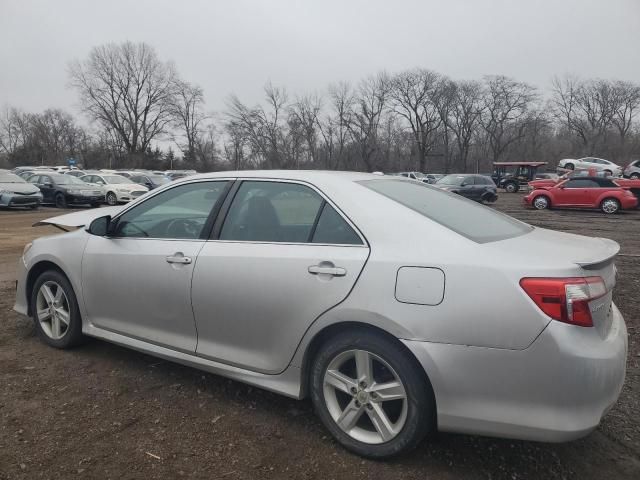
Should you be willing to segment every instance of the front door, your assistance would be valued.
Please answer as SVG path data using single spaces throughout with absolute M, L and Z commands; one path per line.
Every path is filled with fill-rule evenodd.
M 317 317 L 346 298 L 365 264 L 369 250 L 363 239 L 338 211 L 310 186 L 293 182 L 252 180 L 241 183 L 223 223 L 215 228 L 213 239 L 205 244 L 199 256 L 193 277 L 192 302 L 199 336 L 197 355 L 264 373 L 278 373 L 286 368 L 306 330 Z
M 197 337 L 191 305 L 191 280 L 198 254 L 209 232 L 215 207 L 224 195 L 227 181 L 201 181 L 180 185 L 164 191 L 129 209 L 113 220 L 108 237 L 91 236 L 85 249 L 82 266 L 83 294 L 90 322 L 95 326 L 106 330 L 185 352 L 195 353 Z

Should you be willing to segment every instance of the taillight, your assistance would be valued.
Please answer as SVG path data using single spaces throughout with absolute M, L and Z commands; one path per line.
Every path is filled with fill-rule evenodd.
M 558 278 L 524 278 L 519 282 L 523 289 L 543 312 L 553 319 L 575 325 L 587 327 L 593 326 L 589 302 L 603 296 L 607 293 L 603 279 L 597 275 L 592 277 Z

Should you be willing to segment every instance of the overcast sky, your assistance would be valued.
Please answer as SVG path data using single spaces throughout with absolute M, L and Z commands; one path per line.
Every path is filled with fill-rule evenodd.
M 481 78 L 485 74 L 504 74 L 546 88 L 554 74 L 572 73 L 579 75 L 640 81 L 640 0 L 306 0 L 153 1 L 99 0 L 0 0 L 0 105 L 7 104 L 35 112 L 50 107 L 62 107 L 78 113 L 75 93 L 67 87 L 67 65 L 70 60 L 85 58 L 91 47 L 109 42 L 144 41 L 155 47 L 161 59 L 174 61 L 182 77 L 203 87 L 209 109 L 223 110 L 227 96 L 233 92 L 250 105 L 261 100 L 262 87 L 268 79 L 292 93 L 323 91 L 329 83 L 341 80 L 355 81 L 380 70 L 394 72 L 413 67 L 426 67 L 459 79 Z

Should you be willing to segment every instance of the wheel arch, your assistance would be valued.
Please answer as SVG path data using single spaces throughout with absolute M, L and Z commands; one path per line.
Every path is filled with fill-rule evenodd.
M 409 359 L 413 362 L 429 391 L 432 396 L 433 404 L 437 413 L 437 398 L 431 381 L 428 374 L 413 352 L 395 335 L 383 328 L 359 321 L 343 321 L 327 325 L 315 333 L 306 345 L 302 358 L 300 369 L 300 398 L 304 398 L 308 396 L 310 388 L 311 375 L 310 374 L 312 362 L 317 353 L 323 344 L 332 338 L 344 332 L 356 330 L 374 332 L 385 337 L 399 346 L 406 354 Z
M 67 273 L 57 264 L 49 260 L 41 260 L 34 264 L 30 269 L 27 274 L 25 291 L 27 300 L 28 315 L 32 315 L 31 306 L 31 299 L 35 283 L 38 277 L 44 272 L 53 270 L 61 274 L 66 278 L 70 285 L 73 285 Z

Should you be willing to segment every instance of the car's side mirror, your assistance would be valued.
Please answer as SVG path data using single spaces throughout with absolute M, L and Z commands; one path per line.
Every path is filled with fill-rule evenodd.
M 110 214 L 105 216 L 96 218 L 90 224 L 86 231 L 91 234 L 96 236 L 100 236 L 104 237 L 109 233 L 109 229 L 111 222 L 111 218 Z

